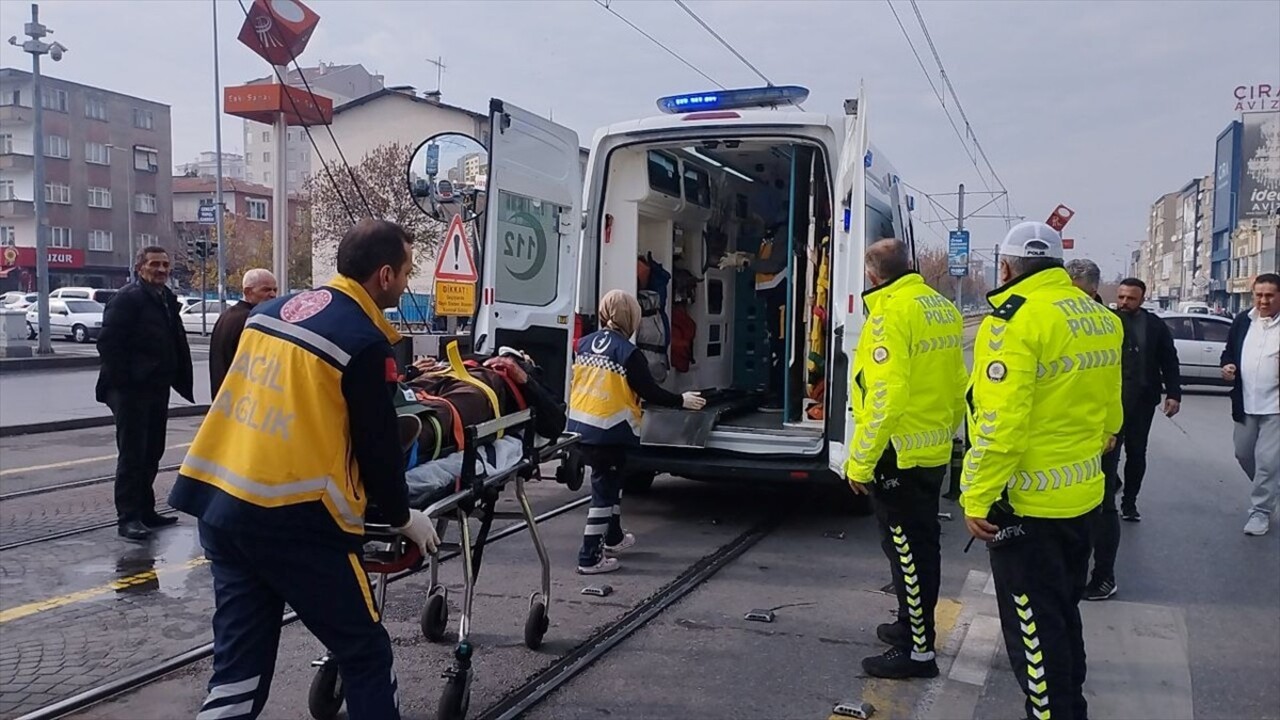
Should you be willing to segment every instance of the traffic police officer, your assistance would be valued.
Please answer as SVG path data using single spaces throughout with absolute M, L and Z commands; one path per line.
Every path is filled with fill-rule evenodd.
M 439 540 L 426 514 L 409 508 L 392 394 L 398 374 L 390 344 L 400 339 L 381 311 L 397 305 L 412 267 L 411 236 L 392 222 L 368 219 L 348 231 L 337 248 L 338 277 L 325 286 L 259 305 L 249 318 L 232 366 L 185 458 L 168 502 L 174 507 L 199 518 L 200 541 L 211 564 L 215 593 L 213 674 L 199 720 L 257 718 L 268 696 L 286 602 L 339 664 L 349 717 L 356 719 L 398 719 L 398 697 L 389 638 L 380 621 L 360 558 L 366 502 L 425 552 L 433 552 Z
M 963 397 L 966 375 L 962 346 L 962 318 L 953 304 L 927 285 L 919 274 L 910 271 L 907 245 L 898 239 L 884 239 L 872 245 L 866 253 L 866 274 L 872 288 L 862 294 L 868 314 L 854 360 L 851 386 L 855 429 L 845 472 L 855 493 L 866 494 L 871 487 L 885 554 L 889 559 L 898 601 L 898 621 L 879 625 L 876 636 L 893 647 L 885 653 L 861 661 L 868 675 L 884 678 L 936 677 L 934 613 L 940 582 L 940 552 L 939 497 L 956 430 L 963 420 Z
M 578 561 L 578 573 L 587 575 L 611 572 L 620 568 L 618 560 L 605 554 L 616 554 L 634 545 L 635 537 L 621 528 L 622 466 L 626 449 L 638 445 L 641 416 L 640 400 L 657 405 L 698 410 L 705 406 L 705 400 L 694 391 L 677 395 L 660 387 L 650 374 L 647 361 L 631 340 L 640 322 L 641 308 L 635 297 L 621 290 L 611 290 L 600 300 L 598 314 L 603 329 L 579 339 L 576 348 L 570 392 L 567 431 L 579 434 L 579 451 L 591 471 L 591 502 Z
M 1101 455 L 1113 446 L 1122 423 L 1121 388 L 1122 327 L 1113 313 L 1075 288 L 1063 267 L 1061 235 L 1045 224 L 1030 222 L 1013 227 L 1000 246 L 1000 286 L 987 296 L 994 310 L 979 329 L 968 397 L 971 446 L 964 462 L 961 501 L 970 533 L 987 542 L 1005 642 L 1015 675 L 1026 696 L 1026 717 L 1036 720 L 1082 720 L 1088 716 L 1082 688 L 1087 670 L 1078 605 L 1085 589 L 1090 551 L 1090 523 L 1105 493 Z

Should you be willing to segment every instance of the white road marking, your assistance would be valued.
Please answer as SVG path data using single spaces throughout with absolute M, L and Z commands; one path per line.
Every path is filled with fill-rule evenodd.
M 981 687 L 985 685 L 995 651 L 1001 636 L 1000 618 L 987 615 L 981 615 L 974 618 L 970 624 L 959 652 L 948 674 L 948 679 Z

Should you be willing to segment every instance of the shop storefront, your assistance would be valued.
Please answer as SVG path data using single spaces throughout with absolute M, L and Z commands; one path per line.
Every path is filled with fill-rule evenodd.
M 80 286 L 111 289 L 123 286 L 128 280 L 128 268 L 86 265 L 85 251 L 77 249 L 51 248 L 48 252 L 50 290 L 71 286 Z M 36 292 L 36 250 L 31 247 L 5 247 L 0 250 L 0 291 L 16 291 Z

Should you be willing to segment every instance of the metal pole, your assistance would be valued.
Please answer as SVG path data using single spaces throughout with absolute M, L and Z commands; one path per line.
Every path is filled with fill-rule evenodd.
M 221 97 L 219 59 L 217 7 L 217 0 L 211 0 L 213 16 L 213 54 L 215 97 L 215 132 L 216 174 L 215 187 L 217 255 L 219 309 L 225 309 L 226 301 L 226 262 L 223 217 L 223 159 L 221 121 Z
M 209 240 L 206 238 L 204 250 L 200 253 L 201 257 L 201 336 L 207 335 L 207 264 L 209 245 Z
M 288 293 L 290 286 L 288 275 L 289 242 L 288 233 L 288 185 L 287 181 L 288 125 L 285 117 L 283 113 L 277 116 L 274 126 L 274 153 L 275 151 L 273 194 L 273 267 L 281 294 Z M 282 84 L 288 77 L 288 66 L 281 66 L 276 68 Z
M 133 178 L 136 170 L 135 165 L 136 159 L 132 152 L 127 155 L 126 171 L 127 175 L 127 193 L 128 225 L 127 223 L 130 277 L 131 281 L 137 281 L 136 272 L 137 264 L 135 260 L 136 254 L 133 225 L 134 206 L 135 202 L 133 187 Z
M 50 280 L 48 262 L 48 233 L 45 196 L 45 163 L 43 121 L 43 99 L 41 87 L 40 53 L 32 52 L 34 130 L 33 136 L 34 172 L 34 206 L 36 230 L 36 255 L 38 326 L 38 345 L 36 351 L 38 355 L 52 355 L 49 307 Z M 39 7 L 34 2 L 31 6 L 32 25 L 27 34 L 37 41 L 44 35 L 43 29 L 39 24 Z
M 957 231 L 964 231 L 964 204 L 965 188 L 963 183 L 960 183 L 958 191 Z M 963 312 L 963 283 L 968 271 L 968 267 L 966 263 L 965 275 L 961 275 L 957 280 L 956 301 L 956 307 Z

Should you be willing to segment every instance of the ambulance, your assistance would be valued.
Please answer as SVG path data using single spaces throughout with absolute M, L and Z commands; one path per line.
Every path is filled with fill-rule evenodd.
M 899 237 L 913 246 L 912 202 L 890 161 L 870 143 L 866 97 L 845 101 L 842 116 L 805 112 L 800 107 L 809 91 L 799 86 L 770 86 L 663 97 L 657 116 L 610 125 L 594 134 L 583 180 L 576 132 L 501 100 L 491 100 L 489 199 L 478 249 L 481 279 L 472 348 L 480 355 L 508 346 L 524 349 L 546 370 L 550 385 L 567 396 L 574 340 L 596 329 L 597 301 L 611 289 L 648 294 L 650 336 L 643 346 L 663 387 L 677 393 L 698 389 L 710 399 L 703 412 L 646 408 L 640 444 L 628 458 L 627 490 L 645 490 L 660 473 L 702 480 L 842 481 L 852 430 L 848 369 L 863 325 L 864 248 L 882 238 Z

